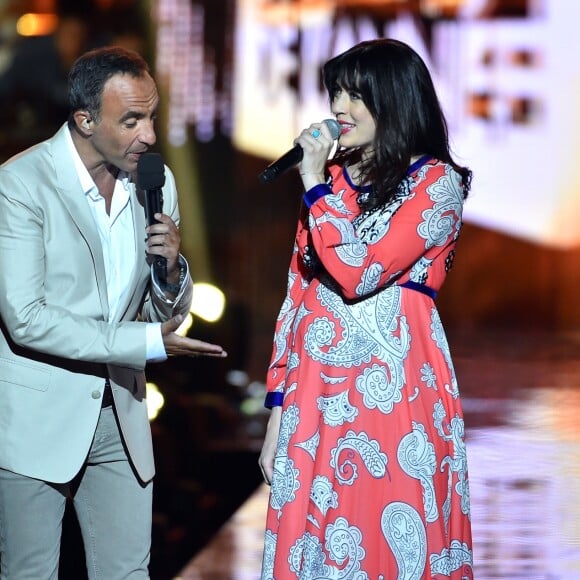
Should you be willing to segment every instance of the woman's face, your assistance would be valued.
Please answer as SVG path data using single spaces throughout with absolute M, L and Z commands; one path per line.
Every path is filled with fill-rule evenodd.
M 346 148 L 360 148 L 363 152 L 364 156 L 372 155 L 374 141 L 376 130 L 376 123 L 370 112 L 364 103 L 360 94 L 352 90 L 347 90 L 338 86 L 333 95 L 331 109 L 341 127 L 341 133 L 339 139 L 339 145 Z

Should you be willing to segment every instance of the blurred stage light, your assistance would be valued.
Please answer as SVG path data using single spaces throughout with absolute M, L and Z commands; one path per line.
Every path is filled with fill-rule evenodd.
M 215 322 L 219 320 L 223 314 L 225 307 L 225 295 L 220 289 L 213 285 L 208 283 L 195 283 L 193 287 L 193 297 L 190 311 L 194 315 L 208 322 Z
M 33 36 L 43 36 L 51 34 L 55 31 L 58 24 L 58 17 L 56 14 L 42 13 L 25 13 L 17 21 L 16 28 L 19 35 L 28 37 Z
M 225 308 L 225 296 L 219 288 L 208 283 L 194 283 L 192 304 L 190 308 L 190 312 L 180 326 L 175 332 L 181 336 L 186 336 L 194 321 L 193 316 L 197 316 L 207 322 L 213 323 L 218 321 L 221 317 Z
M 226 373 L 226 379 L 229 384 L 239 388 L 246 388 L 249 383 L 249 376 L 246 372 L 242 370 L 232 369 Z
M 146 402 L 149 421 L 153 421 L 157 416 L 159 412 L 164 405 L 164 397 L 155 383 L 146 382 Z

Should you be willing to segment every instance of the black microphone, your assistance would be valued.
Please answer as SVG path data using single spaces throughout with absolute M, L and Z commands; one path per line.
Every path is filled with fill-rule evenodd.
M 165 183 L 165 168 L 163 160 L 160 154 L 156 153 L 145 153 L 140 156 L 137 166 L 137 181 L 140 188 L 144 191 L 145 199 L 145 213 L 148 226 L 160 222 L 154 218 L 155 213 L 162 213 L 163 207 L 162 208 L 163 201 L 162 188 Z M 158 282 L 162 284 L 166 282 L 167 278 L 167 260 L 164 256 L 153 255 L 153 266 Z
M 273 181 L 292 167 L 299 163 L 303 157 L 303 149 L 298 143 L 295 146 L 278 159 L 272 163 L 263 171 L 259 174 L 258 178 L 261 183 L 269 183 Z M 333 141 L 339 137 L 341 130 L 339 123 L 334 119 L 325 119 L 324 122 L 330 131 Z

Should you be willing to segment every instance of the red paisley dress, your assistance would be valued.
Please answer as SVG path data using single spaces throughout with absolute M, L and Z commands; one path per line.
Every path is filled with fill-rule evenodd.
M 305 205 L 300 219 L 288 277 L 288 291 L 277 321 L 272 357 L 268 373 L 266 406 L 284 405 L 269 500 L 262 571 L 262 580 L 311 579 L 392 580 L 465 579 L 473 578 L 469 494 L 462 408 L 448 345 L 434 301 L 451 265 L 460 228 L 464 196 L 460 175 L 449 165 L 426 156 L 412 166 L 392 203 L 362 214 L 357 200 L 366 190 L 355 187 L 344 168 L 331 165 L 331 184 L 320 197 Z

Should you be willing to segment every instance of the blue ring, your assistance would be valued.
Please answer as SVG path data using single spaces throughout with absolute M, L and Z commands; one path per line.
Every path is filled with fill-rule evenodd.
M 321 133 L 319 129 L 315 129 L 312 133 L 312 137 L 316 139 L 321 135 Z

